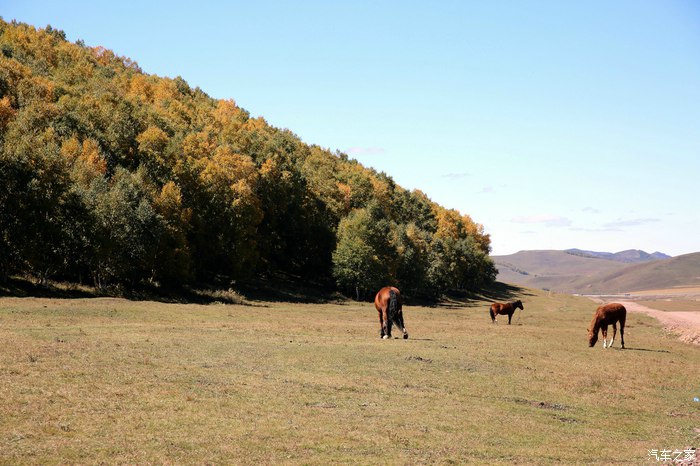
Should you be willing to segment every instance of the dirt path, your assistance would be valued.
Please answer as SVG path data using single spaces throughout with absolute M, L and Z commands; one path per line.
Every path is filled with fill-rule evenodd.
M 680 339 L 685 342 L 700 345 L 700 312 L 670 312 L 653 309 L 632 301 L 619 301 L 630 312 L 644 313 L 660 321 L 665 329 L 679 335 Z

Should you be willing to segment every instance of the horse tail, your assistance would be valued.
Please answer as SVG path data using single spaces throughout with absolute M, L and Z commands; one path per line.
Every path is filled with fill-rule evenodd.
M 393 318 L 396 315 L 397 311 L 397 297 L 395 291 L 391 290 L 390 291 L 390 296 L 388 308 L 388 315 L 389 319 Z

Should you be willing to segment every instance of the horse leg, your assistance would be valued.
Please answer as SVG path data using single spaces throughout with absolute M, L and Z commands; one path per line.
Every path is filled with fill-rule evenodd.
M 613 323 L 612 325 L 613 331 L 612 338 L 610 342 L 609 347 L 612 347 L 617 331 L 617 323 Z
M 402 330 L 404 339 L 408 339 L 408 333 L 404 325 L 404 323 L 402 311 L 398 311 L 397 314 L 395 321 L 396 325 Z
M 511 322 L 512 316 L 514 313 L 514 311 L 512 311 L 508 313 L 508 323 L 510 326 Z
M 392 324 L 391 320 L 387 314 L 386 310 L 385 309 L 382 316 L 383 318 L 383 327 L 384 333 L 383 338 L 386 339 L 390 339 L 391 337 L 391 330 Z
M 495 314 L 493 308 L 490 308 L 489 311 L 490 316 L 492 320 L 492 323 L 496 323 L 496 319 Z
M 608 326 L 607 325 L 603 325 L 602 327 L 601 325 L 601 330 L 603 337 L 603 348 L 607 348 L 607 330 Z
M 624 317 L 620 319 L 620 326 L 621 342 L 621 346 L 623 350 L 625 348 L 624 341 L 624 331 L 625 321 L 625 317 Z
M 377 314 L 379 314 L 380 330 L 380 338 L 382 338 L 382 340 L 385 336 L 385 329 L 384 322 L 383 320 L 381 311 Z

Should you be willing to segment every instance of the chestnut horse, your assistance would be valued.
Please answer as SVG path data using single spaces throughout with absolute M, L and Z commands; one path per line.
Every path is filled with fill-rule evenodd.
M 517 308 L 524 310 L 523 303 L 519 300 L 509 303 L 495 303 L 491 304 L 489 312 L 493 323 L 497 323 L 496 316 L 499 314 L 504 315 L 508 315 L 508 323 L 510 326 L 511 322 L 512 316 Z
M 384 339 L 391 338 L 392 321 L 402 330 L 404 339 L 408 339 L 408 333 L 404 325 L 402 309 L 402 300 L 400 292 L 396 287 L 385 287 L 380 289 L 375 298 L 374 303 L 379 315 L 380 327 L 380 337 Z
M 622 304 L 616 303 L 611 303 L 598 307 L 594 315 L 588 330 L 589 347 L 593 347 L 596 343 L 598 339 L 598 333 L 601 329 L 604 340 L 602 348 L 607 348 L 612 347 L 617 331 L 617 322 L 619 321 L 620 325 L 621 345 L 624 350 L 624 329 L 626 317 L 626 309 Z M 613 329 L 613 335 L 608 345 L 607 343 L 607 331 L 608 325 L 612 325 Z

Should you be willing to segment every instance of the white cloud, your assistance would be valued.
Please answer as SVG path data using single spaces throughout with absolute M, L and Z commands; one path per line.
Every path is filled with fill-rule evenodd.
M 457 172 L 455 173 L 450 173 L 444 174 L 440 177 L 444 178 L 453 179 L 453 180 L 465 178 L 471 176 L 469 173 L 465 172 Z
M 604 224 L 604 227 L 609 228 L 615 228 L 644 225 L 651 223 L 659 222 L 661 220 L 657 218 L 639 218 L 637 219 L 629 219 L 625 220 L 623 219 L 619 219 L 615 221 Z
M 613 232 L 622 231 L 620 228 L 614 227 L 592 228 L 588 227 L 576 227 L 569 230 L 574 231 L 590 233 L 600 233 Z

